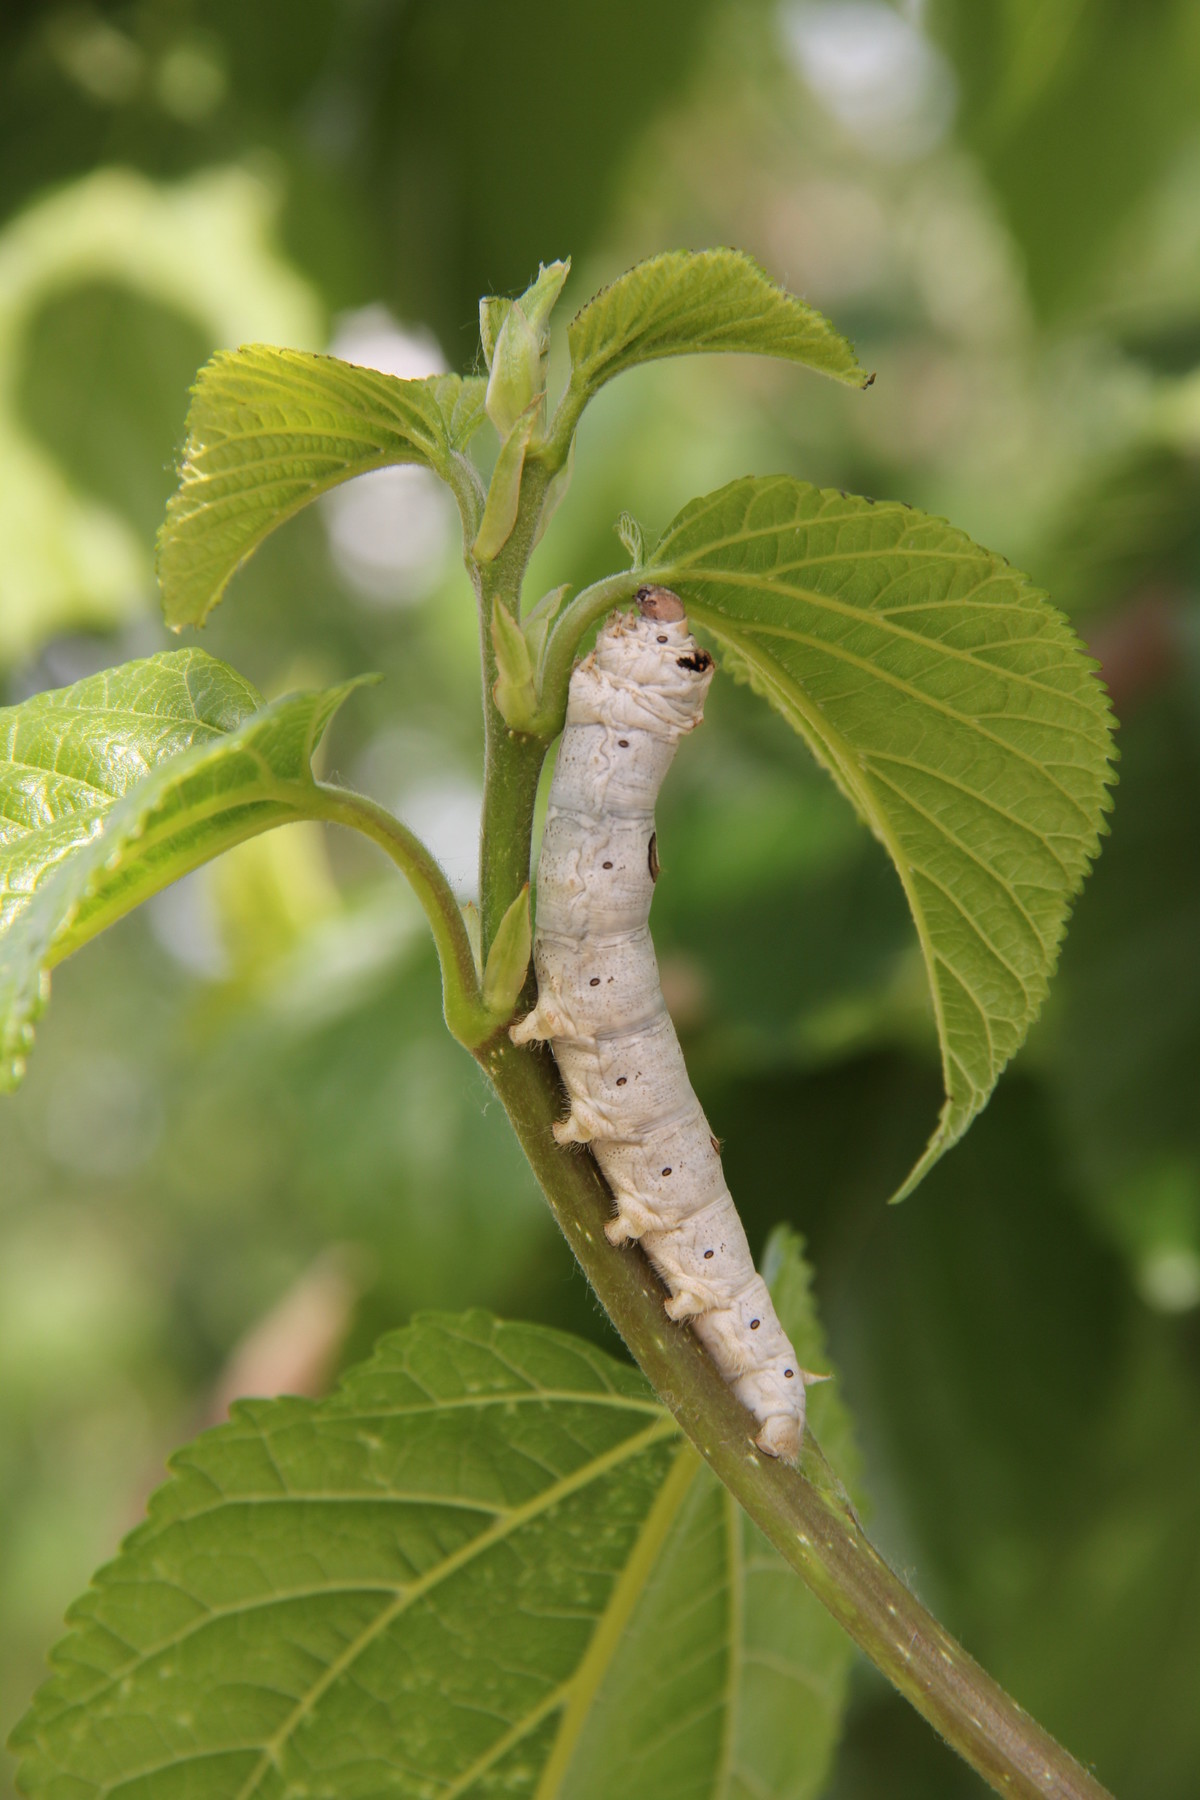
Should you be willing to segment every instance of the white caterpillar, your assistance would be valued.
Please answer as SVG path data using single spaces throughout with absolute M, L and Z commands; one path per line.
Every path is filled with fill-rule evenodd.
M 674 1321 L 686 1318 L 757 1425 L 756 1444 L 767 1453 L 795 1460 L 805 1427 L 805 1384 L 818 1378 L 801 1369 L 750 1254 L 744 1229 L 724 1179 L 718 1145 L 689 1081 L 680 1046 L 663 998 L 647 917 L 658 869 L 653 807 L 680 737 L 701 723 L 713 662 L 691 637 L 681 600 L 667 589 L 652 587 L 638 593 L 639 615 L 615 614 L 571 677 L 566 722 L 558 753 L 539 864 L 535 964 L 540 992 L 537 1007 L 510 1032 L 515 1044 L 548 1039 L 571 1101 L 569 1117 L 554 1129 L 559 1142 L 589 1143 L 615 1197 L 616 1215 L 605 1229 L 613 1245 L 638 1239 L 670 1293 L 665 1310 Z

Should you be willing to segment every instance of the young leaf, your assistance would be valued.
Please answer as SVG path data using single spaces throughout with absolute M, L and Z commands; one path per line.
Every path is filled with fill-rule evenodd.
M 549 632 L 565 601 L 570 584 L 564 584 L 546 593 L 528 612 L 521 627 L 531 658 L 538 667 L 544 652 Z
M 498 1024 L 507 1022 L 515 1007 L 527 974 L 532 950 L 532 933 L 529 888 L 527 883 L 503 915 L 488 955 L 483 977 L 482 992 L 484 1004 L 496 1018 Z
M 571 386 L 585 398 L 625 369 L 654 359 L 703 352 L 745 352 L 774 356 L 805 365 L 854 386 L 867 386 L 871 379 L 859 365 L 852 348 L 817 310 L 773 283 L 752 259 L 738 250 L 720 249 L 701 252 L 669 252 L 639 264 L 594 296 L 574 318 L 567 332 L 572 361 Z
M 494 687 L 494 696 L 497 706 L 508 725 L 515 729 L 523 729 L 526 721 L 536 713 L 537 697 L 532 656 L 527 638 L 500 598 L 496 597 L 493 603 L 491 634 L 496 659 L 497 677 Z
M 525 457 L 530 439 L 538 420 L 540 401 L 535 401 L 517 421 L 502 445 L 492 475 L 480 528 L 472 548 L 475 558 L 483 563 L 494 560 L 513 531 L 518 514 Z
M 486 382 L 449 375 L 407 381 L 324 356 L 258 346 L 218 354 L 199 374 L 189 412 L 179 489 L 170 501 L 159 541 L 158 566 L 166 621 L 174 627 L 202 623 L 238 567 L 274 528 L 330 487 L 372 469 L 404 463 L 425 464 L 446 478 L 452 460 L 482 423 Z
M 505 320 L 513 304 L 512 299 L 498 296 L 486 296 L 480 299 L 479 308 L 480 338 L 486 367 L 491 371 L 497 342 Z
M 508 303 L 484 299 L 480 311 L 481 339 L 489 372 L 486 399 L 486 413 L 502 439 L 508 437 L 520 417 L 545 390 L 545 360 L 549 342 L 549 319 L 570 269 L 569 260 L 540 268 L 536 281 L 518 300 Z
M 897 504 L 879 504 L 778 477 L 741 480 L 683 509 L 652 556 L 647 576 L 679 590 L 694 621 L 710 630 L 757 689 L 775 704 L 837 780 L 892 857 L 911 908 L 926 965 L 942 1052 L 946 1097 L 937 1129 L 898 1199 L 969 1126 L 1041 1007 L 1070 908 L 1095 854 L 1108 800 L 1111 716 L 1104 691 L 1067 623 L 1023 577 L 948 525 Z
M 240 1402 L 230 1424 L 208 1433 L 174 1459 L 172 1480 L 152 1499 L 148 1519 L 75 1607 L 51 1677 L 16 1734 L 24 1790 L 35 1798 L 136 1792 L 255 1796 L 332 1786 L 361 1793 L 602 1797 L 663 1792 L 719 1800 L 754 1791 L 800 1800 L 819 1792 L 842 1703 L 848 1650 L 835 1625 L 742 1520 L 635 1371 L 560 1333 L 471 1316 L 424 1319 L 390 1337 L 327 1401 Z
M 619 539 L 629 556 L 632 569 L 639 570 L 645 562 L 645 544 L 642 526 L 635 516 L 627 511 L 621 514 L 614 529 Z
M 178 876 L 270 826 L 307 816 L 314 787 L 309 761 L 333 714 L 356 683 L 286 697 L 268 705 L 238 674 L 196 648 L 135 661 L 0 711 L 0 1087 L 19 1082 L 52 967 L 91 937 Z

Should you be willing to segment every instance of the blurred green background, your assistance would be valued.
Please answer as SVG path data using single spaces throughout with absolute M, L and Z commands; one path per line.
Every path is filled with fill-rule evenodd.
M 0 682 L 6 701 L 169 644 L 157 615 L 151 556 L 195 368 L 216 347 L 256 339 L 327 349 L 405 374 L 476 365 L 478 294 L 520 290 L 544 258 L 576 258 L 563 313 L 635 259 L 667 247 L 736 243 L 832 316 L 879 378 L 867 395 L 749 359 L 667 365 L 623 377 L 588 411 L 573 490 L 537 556 L 541 584 L 582 583 L 622 563 L 611 522 L 627 507 L 656 532 L 686 499 L 741 473 L 778 470 L 939 511 L 1032 573 L 1070 613 L 1102 662 L 1123 727 L 1113 833 L 1077 911 L 1047 1014 L 972 1134 L 902 1209 L 883 1204 L 932 1127 L 940 1086 L 913 935 L 884 857 L 779 721 L 733 683 L 717 683 L 707 729 L 679 762 L 659 817 L 665 877 L 654 910 L 666 984 L 756 1248 L 779 1217 L 807 1233 L 833 1349 L 865 1448 L 876 1537 L 923 1597 L 1008 1687 L 1126 1800 L 1194 1797 L 1200 1768 L 1200 12 L 1193 0 L 611 0 L 602 8 L 431 0 L 150 0 L 108 7 L 9 0 L 0 23 Z M 471 1062 L 442 1030 L 435 965 L 408 895 L 364 846 L 293 827 L 180 884 L 61 970 L 24 1089 L 0 1109 L 0 1736 L 22 1712 L 67 1603 L 134 1520 L 168 1453 L 240 1391 L 316 1388 L 416 1308 L 477 1304 L 603 1337 L 605 1328 Z M 481 746 L 472 614 L 446 505 L 419 471 L 371 476 L 295 519 L 238 579 L 203 640 L 268 691 L 382 669 L 335 727 L 325 767 L 377 794 L 429 835 L 464 895 L 471 891 Z M 829 1800 L 951 1800 L 980 1790 L 916 1718 L 863 1667 Z

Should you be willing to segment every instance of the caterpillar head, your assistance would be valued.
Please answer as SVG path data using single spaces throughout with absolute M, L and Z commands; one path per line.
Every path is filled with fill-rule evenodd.
M 678 595 L 665 587 L 651 585 L 644 586 L 637 591 L 635 598 L 642 617 L 655 622 L 674 623 L 683 621 L 686 616 L 685 608 Z

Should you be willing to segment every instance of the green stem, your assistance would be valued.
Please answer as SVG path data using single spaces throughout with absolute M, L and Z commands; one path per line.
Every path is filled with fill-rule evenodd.
M 317 803 L 308 814 L 358 830 L 379 845 L 407 877 L 425 913 L 437 947 L 442 973 L 444 1014 L 451 1033 L 472 1051 L 494 1033 L 498 1022 L 484 1005 L 474 956 L 462 913 L 445 875 L 426 845 L 393 815 L 366 797 L 329 784 L 316 784 Z
M 552 628 L 542 661 L 538 734 L 549 741 L 562 729 L 570 676 L 579 644 L 586 631 L 612 608 L 631 599 L 645 578 L 640 571 L 628 570 L 599 581 L 584 589 L 561 613 Z
M 501 919 L 530 877 L 530 852 L 538 779 L 548 740 L 542 736 L 513 732 L 498 709 L 493 692 L 498 674 L 491 632 L 493 602 L 500 598 L 514 620 L 520 619 L 522 586 L 551 469 L 535 464 L 523 477 L 519 516 L 512 534 L 493 561 L 473 564 L 472 574 L 478 598 L 485 737 L 484 799 L 480 852 L 480 906 L 482 955 L 485 961 Z
M 602 1230 L 612 1211 L 612 1197 L 593 1158 L 563 1151 L 552 1141 L 551 1126 L 562 1113 L 562 1091 L 548 1051 L 515 1050 L 502 1036 L 478 1052 L 564 1234 L 613 1322 L 651 1383 L 693 1444 L 772 1543 L 875 1665 L 996 1792 L 1020 1800 L 1111 1800 L 1105 1789 L 1009 1697 L 915 1599 L 866 1538 L 849 1504 L 818 1478 L 824 1461 L 812 1445 L 799 1472 L 764 1456 L 751 1444 L 751 1422 L 690 1330 L 666 1320 L 662 1290 L 640 1250 L 613 1250 Z

